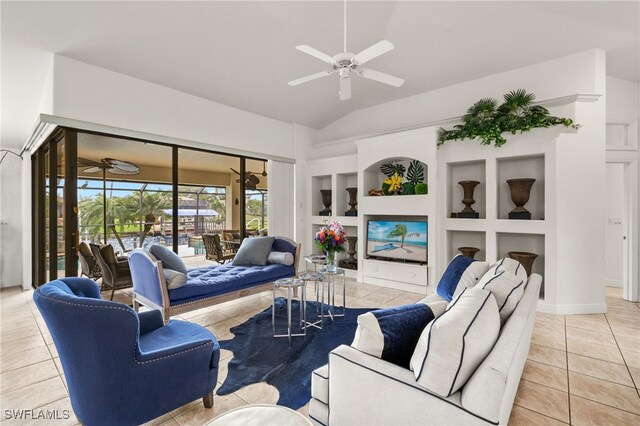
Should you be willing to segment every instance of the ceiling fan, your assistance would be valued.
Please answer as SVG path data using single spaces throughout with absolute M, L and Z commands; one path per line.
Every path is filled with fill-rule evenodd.
M 82 157 L 78 157 L 78 162 L 86 167 L 82 170 L 86 173 L 96 173 L 100 171 L 104 171 L 118 175 L 134 175 L 140 173 L 140 168 L 135 164 L 122 160 L 110 158 L 104 158 L 99 161 L 90 160 Z
M 256 175 L 256 173 L 250 171 L 246 171 L 244 175 L 245 175 L 245 189 L 252 190 L 256 190 L 258 186 L 256 185 L 260 183 L 260 179 Z M 229 169 L 240 176 L 240 172 L 232 168 Z M 266 176 L 266 170 L 264 170 L 261 176 Z M 241 182 L 239 178 L 235 181 L 238 183 Z
M 319 78 L 338 73 L 340 78 L 340 87 L 339 94 L 340 100 L 347 100 L 351 98 L 351 75 L 353 74 L 397 87 L 403 86 L 404 80 L 400 78 L 392 76 L 388 74 L 362 67 L 365 63 L 395 48 L 393 44 L 387 40 L 383 40 L 356 54 L 347 51 L 347 19 L 346 0 L 344 2 L 344 51 L 335 55 L 332 57 L 318 50 L 307 45 L 297 45 L 296 49 L 315 57 L 325 62 L 330 65 L 332 69 L 320 72 L 288 82 L 289 86 L 296 86 Z

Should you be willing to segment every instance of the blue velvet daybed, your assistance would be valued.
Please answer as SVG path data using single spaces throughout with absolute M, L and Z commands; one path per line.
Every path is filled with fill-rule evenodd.
M 153 309 L 161 310 L 165 323 L 172 316 L 272 289 L 271 283 L 278 279 L 296 276 L 298 268 L 300 245 L 285 237 L 276 237 L 271 251 L 292 253 L 295 263 L 290 266 L 278 264 L 268 264 L 264 266 L 234 266 L 230 264 L 194 269 L 187 272 L 188 279 L 186 284 L 176 289 L 167 289 L 162 263 L 149 252 L 143 249 L 133 250 L 129 256 L 129 260 L 133 283 L 133 308 L 137 311 L 140 305 Z

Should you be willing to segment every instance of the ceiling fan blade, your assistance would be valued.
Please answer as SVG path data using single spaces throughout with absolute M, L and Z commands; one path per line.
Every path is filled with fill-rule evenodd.
M 248 176 L 247 181 L 249 183 L 254 184 L 252 185 L 257 185 L 260 181 L 256 176 L 252 174 L 253 175 Z
M 104 164 L 104 163 L 88 159 L 82 157 L 78 157 L 78 162 L 83 165 L 94 167 L 105 167 Z
M 317 73 L 304 77 L 288 82 L 288 85 L 292 86 L 296 86 L 303 83 L 327 76 L 333 74 L 334 71 L 323 71 L 318 73 Z
M 296 49 L 303 52 L 315 57 L 329 64 L 333 64 L 334 61 L 332 57 L 318 50 L 307 45 L 297 45 Z
M 84 169 L 83 170 L 84 173 L 96 173 L 104 169 L 104 167 L 92 166 Z
M 241 173 L 236 170 L 232 168 L 229 169 L 238 175 L 241 175 L 239 174 Z
M 349 77 L 345 77 L 340 79 L 340 89 L 339 93 L 340 97 L 340 100 L 347 100 L 351 98 L 351 80 Z
M 399 87 L 404 84 L 404 79 L 392 76 L 388 74 L 368 69 L 360 69 L 357 75 L 373 80 L 394 86 Z
M 353 61 L 359 64 L 363 64 L 389 51 L 394 49 L 394 45 L 390 42 L 386 40 L 382 40 L 359 53 L 353 57 Z
M 109 158 L 104 158 L 103 162 L 109 166 L 108 171 L 113 174 L 118 174 L 127 175 L 125 174 L 134 175 L 140 173 L 140 168 L 136 164 L 126 161 L 117 159 Z

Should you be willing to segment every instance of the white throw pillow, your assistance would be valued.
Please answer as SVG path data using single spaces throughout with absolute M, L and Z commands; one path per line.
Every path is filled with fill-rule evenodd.
M 175 270 L 167 269 L 163 269 L 166 284 L 168 289 L 175 289 L 179 288 L 183 286 L 187 283 L 187 275 Z
M 488 268 L 488 263 L 474 260 L 468 257 L 458 254 L 451 260 L 436 286 L 435 293 L 448 301 L 450 301 L 465 288 L 470 287 L 474 287 Z
M 489 263 L 484 261 L 475 261 L 466 269 L 459 282 L 456 288 L 454 294 L 454 298 L 458 295 L 466 288 L 474 287 L 479 281 L 489 268 Z
M 510 258 L 504 258 L 495 263 L 478 282 L 477 287 L 491 291 L 496 300 L 500 316 L 501 324 L 504 324 L 513 312 L 523 295 L 526 286 L 527 278 L 526 272 L 520 263 Z
M 267 264 L 281 264 L 287 266 L 293 265 L 294 261 L 294 257 L 292 253 L 288 252 L 283 252 L 271 251 L 267 257 Z
M 507 257 L 500 259 L 490 267 L 490 270 L 495 268 L 497 272 L 506 271 L 516 276 L 522 280 L 526 283 L 528 278 L 525 268 L 517 260 Z
M 472 375 L 489 353 L 497 340 L 500 330 L 500 321 L 496 301 L 490 291 L 475 287 L 464 289 L 449 305 L 445 312 L 426 326 L 421 335 L 410 362 L 410 367 L 414 374 L 419 385 L 441 396 L 449 396 L 459 390 Z

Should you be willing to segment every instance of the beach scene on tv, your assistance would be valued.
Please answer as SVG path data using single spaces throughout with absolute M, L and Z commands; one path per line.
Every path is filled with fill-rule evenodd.
M 368 222 L 367 237 L 367 255 L 375 257 L 402 260 L 414 262 L 427 262 L 427 222 L 421 221 L 377 221 L 372 220 Z

